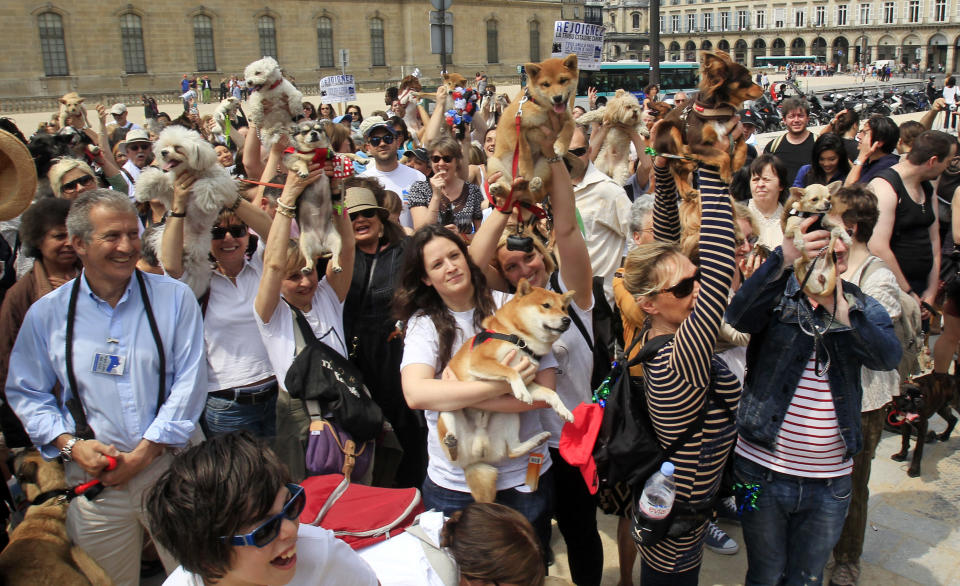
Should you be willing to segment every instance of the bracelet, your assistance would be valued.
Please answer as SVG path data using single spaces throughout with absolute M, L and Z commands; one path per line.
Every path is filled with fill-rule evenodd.
M 185 218 L 186 216 L 186 212 L 179 212 L 169 211 L 168 216 L 170 218 Z
M 554 163 L 560 162 L 562 160 L 562 156 L 560 155 L 555 155 L 555 156 L 547 158 L 546 161 L 551 164 Z
M 296 206 L 290 206 L 283 203 L 278 200 L 277 203 L 277 212 L 281 214 L 290 218 L 296 218 Z
M 230 212 L 235 212 L 240 206 L 243 200 L 242 196 L 238 194 L 236 199 L 235 202 L 229 207 L 225 209 Z
M 64 461 L 68 462 L 73 460 L 72 455 L 72 451 L 75 445 L 79 442 L 83 441 L 83 439 L 78 437 L 71 437 L 60 451 L 60 455 Z

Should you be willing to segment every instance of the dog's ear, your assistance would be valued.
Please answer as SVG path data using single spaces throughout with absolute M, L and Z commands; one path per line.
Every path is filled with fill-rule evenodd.
M 562 300 L 563 308 L 566 310 L 569 305 L 576 292 L 573 290 L 569 290 L 562 295 Z
M 67 101 L 64 95 L 64 97 L 59 98 L 59 102 L 62 104 L 66 105 L 67 103 Z
M 17 472 L 18 479 L 22 482 L 35 484 L 37 479 L 38 465 L 36 461 L 24 461 Z
M 542 66 L 538 63 L 528 63 L 524 65 L 524 69 L 526 73 L 531 79 L 539 75 Z
M 831 183 L 826 186 L 828 191 L 831 196 L 838 192 L 841 187 L 843 186 L 843 182 L 838 180 Z
M 578 59 L 576 54 L 572 53 L 563 59 L 562 65 L 570 70 L 578 70 Z
M 529 294 L 532 288 L 526 278 L 523 278 L 518 282 L 516 292 L 516 296 L 519 297 Z
M 805 189 L 797 187 L 790 187 L 789 191 L 790 197 L 798 200 L 803 198 L 805 194 Z
M 623 97 L 626 93 L 627 92 L 623 89 L 617 89 L 616 93 L 615 94 L 614 99 L 617 99 Z

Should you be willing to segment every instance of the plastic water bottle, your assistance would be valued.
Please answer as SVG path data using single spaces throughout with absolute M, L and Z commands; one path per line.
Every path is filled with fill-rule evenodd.
M 667 518 L 672 508 L 675 496 L 675 484 L 673 476 L 675 468 L 671 462 L 667 461 L 662 464 L 659 472 L 654 473 L 646 482 L 640 496 L 637 500 L 633 517 L 632 537 L 638 546 L 652 546 L 658 542 L 666 532 L 668 523 Z
M 675 467 L 673 463 L 666 461 L 661 466 L 660 470 L 652 475 L 646 482 L 638 502 L 638 509 L 644 516 L 651 520 L 659 520 L 664 518 L 670 513 L 675 497 L 675 484 L 673 476 Z

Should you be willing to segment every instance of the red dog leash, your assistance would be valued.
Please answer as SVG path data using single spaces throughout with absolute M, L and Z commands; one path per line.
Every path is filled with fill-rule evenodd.
M 62 499 L 68 502 L 79 496 L 83 495 L 89 500 L 93 500 L 102 492 L 105 487 L 99 479 L 94 479 L 68 489 L 62 489 L 47 491 L 39 495 L 33 500 L 32 505 L 38 505 L 54 497 Z M 105 468 L 106 471 L 113 471 L 118 465 L 117 459 L 111 456 L 103 455 L 108 460 L 108 464 Z

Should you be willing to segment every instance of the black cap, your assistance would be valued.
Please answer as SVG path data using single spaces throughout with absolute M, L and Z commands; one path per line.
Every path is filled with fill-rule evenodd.
M 743 109 L 738 113 L 740 120 L 742 124 L 750 124 L 757 128 L 761 128 L 763 126 L 761 121 L 759 117 L 753 110 L 749 109 Z
M 417 149 L 408 150 L 404 152 L 404 156 L 416 158 L 425 163 L 429 162 L 429 156 L 427 150 L 424 148 L 415 148 Z

